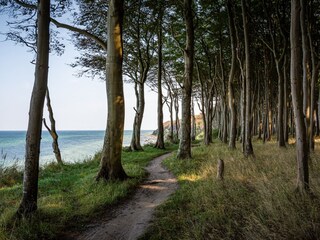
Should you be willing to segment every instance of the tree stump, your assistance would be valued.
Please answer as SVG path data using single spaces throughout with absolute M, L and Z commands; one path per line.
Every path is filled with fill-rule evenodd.
M 224 170 L 224 161 L 221 159 L 219 159 L 217 165 L 217 179 L 219 180 L 223 180 Z

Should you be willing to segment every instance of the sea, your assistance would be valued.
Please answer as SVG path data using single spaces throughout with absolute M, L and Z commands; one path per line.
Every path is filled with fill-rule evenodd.
M 91 158 L 96 153 L 102 149 L 105 131 L 77 131 L 59 131 L 57 132 L 59 136 L 58 141 L 63 161 L 67 163 L 80 162 Z M 24 163 L 26 135 L 26 131 L 0 131 L 0 167 L 8 167 L 14 165 L 18 167 L 23 167 Z M 52 139 L 50 135 L 47 131 L 43 131 L 42 134 L 40 156 L 40 167 L 56 160 L 52 148 Z M 141 130 L 141 144 L 145 144 L 154 142 L 154 136 L 152 136 L 153 130 Z M 123 146 L 129 146 L 130 144 L 132 134 L 132 130 L 125 130 L 124 135 Z

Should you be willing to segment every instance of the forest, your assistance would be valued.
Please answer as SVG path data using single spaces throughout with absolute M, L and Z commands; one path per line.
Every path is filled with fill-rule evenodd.
M 166 167 L 177 177 L 180 188 L 156 212 L 154 222 L 142 238 L 147 239 L 320 239 L 319 187 L 320 173 L 320 127 L 319 123 L 320 97 L 319 71 L 320 67 L 320 3 L 315 0 L 174 0 L 126 0 L 93 1 L 85 0 L 0 0 L 0 14 L 7 16 L 10 30 L 5 37 L 34 51 L 35 74 L 29 112 L 23 180 L 22 173 L 7 172 L 18 177 L 0 185 L 0 210 L 7 213 L 1 216 L 0 239 L 9 239 L 14 229 L 21 229 L 11 239 L 54 239 L 69 228 L 79 230 L 79 225 L 67 223 L 76 219 L 86 224 L 121 199 L 129 197 L 147 174 L 141 170 L 154 157 L 173 151 L 173 155 L 165 160 Z M 85 76 L 103 79 L 106 85 L 107 115 L 103 148 L 91 162 L 71 166 L 62 162 L 56 142 L 54 149 L 58 162 L 45 169 L 39 168 L 39 158 L 45 99 L 50 113 L 50 127 L 44 122 L 45 126 L 57 142 L 48 86 L 49 54 L 57 54 L 63 59 L 64 46 L 60 32 L 62 28 L 72 35 L 72 42 L 81 55 L 71 65 Z M 68 204 L 70 214 L 48 233 L 51 221 L 65 211 L 46 208 L 50 204 L 43 199 L 43 194 L 50 199 L 50 192 L 41 192 L 66 175 L 78 176 L 67 181 L 77 181 L 76 192 L 82 192 L 83 203 L 72 207 L 72 199 Z M 151 146 L 142 146 L 141 141 L 141 125 L 145 114 L 145 90 L 147 86 L 157 93 L 157 141 Z M 123 150 L 123 139 L 125 110 L 124 82 L 132 83 L 136 98 L 135 114 L 131 144 Z M 170 112 L 170 123 L 168 129 L 164 129 L 163 108 Z M 197 124 L 194 112 L 196 107 L 200 108 L 202 123 L 200 128 Z M 112 200 L 101 200 L 111 187 L 116 192 Z M 95 199 L 99 197 L 100 205 L 91 205 L 89 198 Z M 75 207 L 87 206 L 82 212 L 76 213 Z M 93 192 L 83 193 L 82 184 Z M 35 227 L 28 230 L 31 221 Z M 61 189 L 72 188 L 68 184 Z M 53 187 L 51 193 L 56 194 Z

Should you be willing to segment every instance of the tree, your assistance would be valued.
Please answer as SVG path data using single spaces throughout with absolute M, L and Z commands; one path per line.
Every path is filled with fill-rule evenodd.
M 245 0 L 241 0 L 242 9 L 243 27 L 244 31 L 245 51 L 245 86 L 246 84 L 245 91 L 246 102 L 245 121 L 245 133 L 244 144 L 245 146 L 244 151 L 244 155 L 247 157 L 253 155 L 253 150 L 251 138 L 251 122 L 252 118 L 251 107 L 251 99 L 252 101 L 251 94 L 251 70 L 251 61 L 250 44 L 251 44 L 249 36 L 249 32 L 250 28 L 248 25 L 249 24 L 247 10 L 247 1 Z
M 37 7 L 37 54 L 35 70 L 35 79 L 30 104 L 28 126 L 26 140 L 26 153 L 23 186 L 23 196 L 17 214 L 25 216 L 36 211 L 37 207 L 38 183 L 39 161 L 40 146 L 42 126 L 42 122 L 44 102 L 47 89 L 49 52 L 49 43 L 50 39 L 49 35 L 50 15 L 50 0 L 39 0 Z
M 87 51 L 77 61 L 73 66 L 81 66 L 85 68 L 84 73 L 90 72 L 93 76 L 99 75 L 102 78 L 106 77 L 106 85 L 108 105 L 108 114 L 102 154 L 100 165 L 96 180 L 104 179 L 105 180 L 123 180 L 128 177 L 123 169 L 121 161 L 124 124 L 124 104 L 122 71 L 123 55 L 123 46 L 122 33 L 124 12 L 123 11 L 123 1 L 118 1 L 110 0 L 109 2 L 103 1 L 98 1 L 94 3 L 80 0 L 77 1 L 80 13 L 74 22 L 79 26 L 73 26 L 60 22 L 55 19 L 50 20 L 56 27 L 68 29 L 74 33 L 77 40 L 76 46 L 80 49 L 84 49 Z M 108 17 L 106 22 L 105 15 L 108 10 Z M 105 24 L 107 21 L 107 35 L 105 29 Z M 108 35 L 108 42 L 104 41 Z M 97 18 L 98 14 L 102 18 Z M 83 26 L 88 29 L 82 28 Z
M 59 164 L 63 164 L 62 157 L 61 159 L 61 154 L 58 142 L 58 135 L 56 131 L 56 126 L 52 108 L 51 103 L 50 95 L 49 93 L 49 89 L 47 88 L 46 96 L 47 106 L 49 114 L 50 124 L 51 122 L 51 129 L 47 124 L 45 118 L 43 118 L 43 122 L 46 128 L 50 134 L 53 140 L 52 145 L 54 154 L 55 154 L 56 159 Z
M 307 137 L 306 132 L 306 127 L 304 122 L 303 105 L 303 99 L 302 82 L 301 53 L 301 49 L 302 45 L 301 40 L 300 13 L 301 9 L 300 0 L 291 0 L 291 19 L 290 38 L 291 56 L 290 75 L 291 81 L 292 101 L 294 113 L 295 121 L 296 143 L 297 171 L 297 190 L 301 192 L 306 192 L 309 188 L 308 155 Z
M 136 107 L 134 108 L 135 114 L 133 125 L 132 137 L 130 145 L 130 149 L 133 151 L 139 151 L 143 150 L 140 139 L 142 121 L 144 116 L 145 102 L 145 85 L 148 79 L 148 78 L 152 64 L 152 59 L 154 52 L 155 33 L 151 31 L 155 26 L 155 20 L 151 16 L 152 11 L 148 6 L 148 2 L 140 0 L 138 1 L 133 1 L 129 6 L 130 11 L 127 15 L 127 22 L 131 22 L 129 23 L 125 32 L 125 44 L 127 51 L 126 51 L 124 60 L 125 64 L 124 67 L 125 73 L 134 84 L 134 88 L 136 97 Z
M 233 83 L 235 77 L 236 57 L 236 31 L 235 26 L 234 11 L 233 7 L 234 3 L 232 0 L 228 0 L 227 3 L 228 15 L 229 23 L 230 45 L 231 43 L 231 65 L 229 74 L 228 85 L 228 95 L 230 114 L 230 129 L 229 148 L 234 149 L 236 146 L 236 126 L 237 118 L 235 104 L 234 88 Z
M 108 12 L 108 24 L 107 29 L 108 33 L 107 58 L 107 79 L 106 84 L 108 104 L 108 111 L 107 124 L 103 147 L 100 169 L 96 178 L 97 180 L 102 179 L 109 180 L 122 180 L 128 178 L 121 164 L 122 145 L 124 126 L 124 107 L 123 84 L 122 74 L 123 52 L 122 28 L 123 24 L 123 18 L 124 14 L 123 9 L 123 0 L 110 0 Z
M 157 93 L 158 99 L 158 109 L 157 113 L 158 117 L 158 129 L 157 140 L 155 146 L 156 148 L 163 149 L 165 148 L 164 142 L 164 138 L 163 117 L 163 111 L 162 80 L 162 76 L 163 62 L 162 64 L 163 57 L 162 59 L 163 31 L 162 26 L 163 22 L 164 8 L 163 3 L 162 1 L 158 1 L 158 74 L 157 78 L 158 78 L 157 86 L 158 94 Z
M 177 158 L 182 159 L 191 158 L 191 105 L 192 84 L 193 72 L 194 50 L 194 34 L 193 13 L 192 0 L 184 0 L 184 17 L 186 29 L 186 47 L 184 51 L 185 76 L 183 82 L 182 93 L 182 111 L 181 132 L 181 136 Z
M 277 118 L 278 120 L 277 124 L 278 136 L 278 143 L 279 147 L 285 147 L 284 121 L 284 75 L 282 70 L 284 67 L 284 63 L 285 55 L 287 51 L 287 37 L 285 36 L 284 25 L 284 16 L 280 16 L 280 12 L 281 12 L 279 8 L 280 4 L 276 4 L 277 8 L 273 12 L 275 13 L 271 15 L 271 13 L 267 7 L 264 0 L 264 8 L 266 15 L 268 26 L 268 32 L 270 36 L 271 42 L 270 46 L 264 39 L 263 41 L 268 48 L 272 53 L 274 58 L 278 79 L 278 114 Z M 279 33 L 278 34 L 275 28 L 278 28 Z M 277 37 L 281 39 L 277 41 Z

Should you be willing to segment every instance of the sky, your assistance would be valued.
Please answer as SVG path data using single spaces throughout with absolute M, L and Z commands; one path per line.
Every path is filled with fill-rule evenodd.
M 67 45 L 64 53 L 61 57 L 50 53 L 49 64 L 49 75 L 48 82 L 52 106 L 56 123 L 57 130 L 104 130 L 106 126 L 107 107 L 105 82 L 99 79 L 95 79 L 84 77 L 80 78 L 76 76 L 79 69 L 75 69 L 68 65 L 74 62 L 75 58 L 78 54 L 71 43 L 66 42 Z M 26 46 L 18 45 L 11 41 L 2 41 L 6 38 L 0 35 L 0 130 L 26 130 L 28 122 L 28 114 L 31 95 L 34 79 L 34 66 L 31 62 L 35 53 L 29 52 Z M 157 129 L 157 95 L 147 87 L 145 93 L 146 101 L 145 112 L 142 127 L 143 130 L 153 130 Z M 133 108 L 135 105 L 135 100 L 133 84 L 124 84 L 125 106 L 125 130 L 131 130 L 135 113 Z M 5 31 L 5 24 L 2 17 L 0 17 L 0 32 Z M 169 120 L 169 115 L 168 110 L 164 106 L 164 121 Z M 45 107 L 44 111 L 44 115 L 48 120 L 47 110 Z

